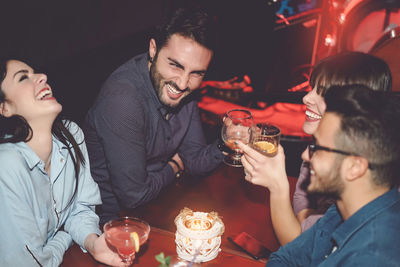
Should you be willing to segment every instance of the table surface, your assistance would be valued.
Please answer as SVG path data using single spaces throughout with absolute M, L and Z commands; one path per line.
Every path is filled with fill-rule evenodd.
M 258 240 L 271 251 L 275 251 L 279 248 L 279 244 L 273 230 L 272 223 L 270 218 L 269 199 L 269 191 L 264 187 L 253 185 L 245 180 L 243 168 L 236 168 L 221 164 L 215 171 L 205 178 L 197 180 L 193 179 L 187 179 L 179 183 L 170 185 L 162 190 L 157 198 L 143 206 L 123 213 L 123 215 L 128 215 L 140 218 L 148 222 L 153 226 L 173 232 L 177 231 L 174 222 L 175 218 L 183 208 L 187 207 L 194 211 L 210 212 L 215 211 L 221 216 L 225 226 L 225 232 L 222 240 L 222 244 L 232 247 L 227 239 L 228 236 L 233 238 L 241 232 L 246 232 Z M 292 197 L 297 179 L 289 176 L 290 189 Z
M 160 263 L 156 261 L 155 256 L 156 255 L 162 252 L 167 256 L 171 256 L 173 260 L 177 260 L 175 245 L 175 235 L 174 233 L 153 227 L 146 243 L 142 246 L 133 263 L 133 266 L 144 266 L 149 267 L 154 266 L 158 266 Z M 216 258 L 208 262 L 201 263 L 201 267 L 232 266 L 265 266 L 265 261 L 256 261 L 239 252 L 227 248 L 223 248 Z M 66 253 L 61 267 L 95 267 L 106 266 L 93 260 L 89 254 L 84 254 L 77 245 L 73 245 Z M 180 267 L 187 266 L 180 263 Z M 198 265 L 193 265 L 194 267 Z
M 244 178 L 243 169 L 231 167 L 222 164 L 213 173 L 202 179 L 198 179 L 186 177 L 182 180 L 164 188 L 156 199 L 136 209 L 125 211 L 121 214 L 140 218 L 148 222 L 152 227 L 148 242 L 143 248 L 134 262 L 134 266 L 158 266 L 154 256 L 161 252 L 176 257 L 174 238 L 176 227 L 174 223 L 175 218 L 183 208 L 187 207 L 194 211 L 210 212 L 214 211 L 218 213 L 225 225 L 225 231 L 222 237 L 221 252 L 217 258 L 207 263 L 203 263 L 202 266 L 264 266 L 265 261 L 256 261 L 239 251 L 228 241 L 227 237 L 233 238 L 242 232 L 246 232 L 255 238 L 271 251 L 275 251 L 280 247 L 273 230 L 269 210 L 269 192 L 265 188 L 248 183 Z M 89 266 L 104 266 L 95 262 L 89 255 L 82 253 L 78 247 L 75 245 L 66 252 L 62 266 L 70 267 Z M 289 177 L 290 188 L 292 197 L 297 179 Z

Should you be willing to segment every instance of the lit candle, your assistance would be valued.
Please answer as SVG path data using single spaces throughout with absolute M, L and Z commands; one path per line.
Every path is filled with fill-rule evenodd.
M 175 223 L 177 227 L 175 242 L 177 247 L 177 253 L 180 258 L 188 261 L 201 262 L 209 261 L 215 258 L 220 250 L 221 236 L 224 231 L 224 224 L 216 212 L 207 213 L 203 212 L 194 212 L 188 208 L 184 208 L 175 219 Z

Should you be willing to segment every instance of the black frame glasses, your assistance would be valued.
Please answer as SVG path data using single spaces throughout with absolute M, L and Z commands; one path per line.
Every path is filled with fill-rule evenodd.
M 353 153 L 336 149 L 334 149 L 327 147 L 318 145 L 314 143 L 310 144 L 308 146 L 309 159 L 311 160 L 312 157 L 316 151 L 321 150 L 325 151 L 330 152 L 336 153 L 348 156 L 354 156 L 361 157 L 361 156 L 355 153 Z M 368 168 L 372 170 L 374 169 L 374 164 L 371 164 L 369 161 L 368 164 Z
M 309 144 L 308 147 L 309 158 L 311 159 L 313 155 L 316 151 L 321 150 L 336 153 L 348 156 L 352 155 L 355 156 L 359 156 L 356 154 L 340 150 L 334 149 L 327 147 L 318 145 L 314 143 L 313 144 Z

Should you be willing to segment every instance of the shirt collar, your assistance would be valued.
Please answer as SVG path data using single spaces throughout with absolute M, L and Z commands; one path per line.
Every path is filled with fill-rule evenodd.
M 343 246 L 351 237 L 355 233 L 373 218 L 377 216 L 378 213 L 382 212 L 392 205 L 400 200 L 400 195 L 396 187 L 389 191 L 367 204 L 360 209 L 349 218 L 345 221 L 333 232 L 332 237 L 335 241 L 339 248 Z
M 30 169 L 31 170 L 41 162 L 41 160 L 33 150 L 24 142 L 23 142 L 14 143 L 18 150 L 24 158 L 27 164 Z
M 169 120 L 171 114 L 172 116 L 172 113 L 169 113 L 168 109 L 166 108 L 162 105 L 163 106 L 158 107 L 158 109 L 163 118 L 167 120 L 167 115 L 170 114 L 169 116 L 168 117 Z
M 144 53 L 143 54 L 139 56 L 139 60 L 138 62 L 139 68 L 145 84 L 146 90 L 146 95 L 152 99 L 153 99 L 156 109 L 160 110 L 163 108 L 165 109 L 159 100 L 158 96 L 151 81 L 149 68 L 148 67 L 148 60 L 147 55 L 148 54 Z
M 41 160 L 35 152 L 28 146 L 26 142 L 17 142 L 19 143 L 15 143 L 15 145 L 21 154 L 24 158 L 27 164 L 30 169 L 31 170 L 37 166 L 41 161 Z M 58 151 L 62 154 L 63 154 L 67 153 L 66 146 L 53 136 L 52 139 L 53 145 L 52 154 L 52 158 L 56 151 Z

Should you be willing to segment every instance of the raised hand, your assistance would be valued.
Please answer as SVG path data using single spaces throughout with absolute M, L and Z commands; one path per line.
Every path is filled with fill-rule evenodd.
M 242 142 L 238 141 L 238 146 L 244 153 L 241 159 L 244 167 L 246 176 L 245 177 L 246 180 L 254 184 L 263 186 L 269 189 L 273 193 L 289 193 L 289 185 L 285 168 L 285 156 L 283 147 L 279 145 L 277 154 L 273 157 L 266 156 L 260 153 L 247 145 L 243 144 Z

